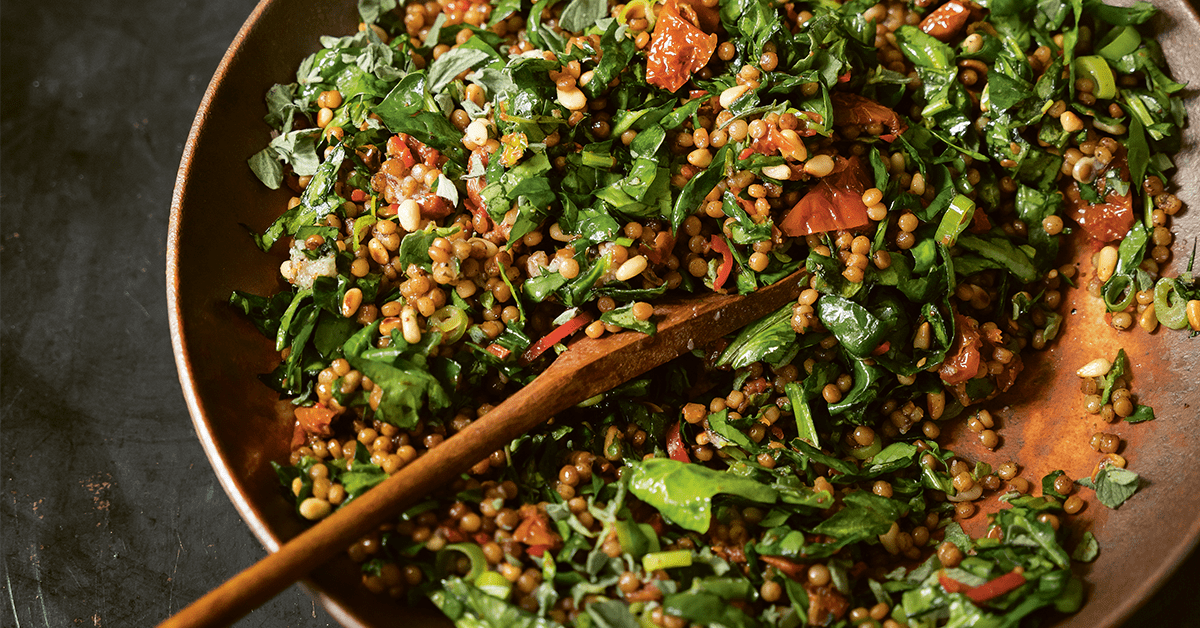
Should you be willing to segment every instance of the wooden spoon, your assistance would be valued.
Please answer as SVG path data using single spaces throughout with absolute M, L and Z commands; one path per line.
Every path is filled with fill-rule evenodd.
M 438 447 L 421 456 L 377 486 L 343 506 L 272 553 L 161 623 L 160 628 L 228 626 L 385 522 L 394 519 L 421 498 L 437 490 L 490 454 L 559 412 L 625 382 L 684 353 L 734 331 L 774 311 L 798 297 L 808 284 L 804 268 L 773 284 L 748 295 L 711 295 L 655 305 L 654 313 L 658 331 L 655 336 L 629 331 L 594 339 L 584 338 L 577 341 L 530 384 Z

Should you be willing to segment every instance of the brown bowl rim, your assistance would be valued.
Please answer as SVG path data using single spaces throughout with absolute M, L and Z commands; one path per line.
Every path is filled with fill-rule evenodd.
M 242 25 L 223 56 L 205 91 L 185 143 L 173 191 L 168 230 L 166 260 L 166 285 L 169 331 L 181 388 L 196 434 L 223 489 L 246 524 L 268 552 L 278 551 L 282 539 L 266 523 L 259 509 L 251 503 L 244 488 L 230 471 L 230 465 L 217 443 L 196 389 L 191 357 L 182 322 L 183 316 L 180 298 L 179 253 L 181 221 L 188 192 L 189 177 L 197 147 L 212 129 L 206 127 L 210 109 L 235 58 L 242 52 L 246 39 L 252 35 L 264 13 L 280 0 L 260 0 Z M 1104 625 L 1115 627 L 1124 624 L 1159 591 L 1200 544 L 1200 514 L 1188 528 L 1188 541 L 1178 544 L 1148 577 L 1144 579 L 1116 604 L 1109 601 Z M 306 578 L 298 583 L 337 621 L 348 628 L 373 628 L 336 599 L 327 594 L 320 585 Z M 1184 20 L 1200 25 L 1200 14 L 1189 0 L 1167 0 L 1166 4 L 1181 8 Z M 1183 150 L 1197 151 L 1200 147 L 1193 142 Z M 1189 87 L 1193 99 L 1197 99 L 1197 88 Z M 1200 123 L 1193 114 L 1192 125 Z M 1129 0 L 1119 0 L 1119 4 L 1130 4 Z M 1062 619 L 1070 621 L 1070 614 Z M 1088 603 L 1101 603 L 1100 599 Z

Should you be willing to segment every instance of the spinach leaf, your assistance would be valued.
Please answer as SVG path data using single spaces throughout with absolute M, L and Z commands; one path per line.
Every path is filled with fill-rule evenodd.
M 295 296 L 289 292 L 280 292 L 270 297 L 262 297 L 239 291 L 235 291 L 230 295 L 229 304 L 238 309 L 251 320 L 260 333 L 269 338 L 274 338 L 279 330 L 281 320 L 293 302 Z
M 709 425 L 714 432 L 728 440 L 733 442 L 746 451 L 753 453 L 759 451 L 760 447 L 755 443 L 742 431 L 729 423 L 728 416 L 728 408 L 708 415 Z
M 446 616 L 460 625 L 481 628 L 561 628 L 560 624 L 536 615 L 489 594 L 453 575 L 442 582 L 441 589 L 430 594 L 430 599 Z
M 800 385 L 795 382 L 788 382 L 785 386 L 785 390 L 793 411 L 797 428 L 798 438 L 815 447 L 819 447 L 820 443 L 813 417 L 806 397 Z
M 653 336 L 656 332 L 656 324 L 651 320 L 640 320 L 635 317 L 633 311 L 634 303 L 630 303 L 609 311 L 602 314 L 600 319 L 602 322 L 637 331 Z
M 707 625 L 731 628 L 757 628 L 762 625 L 756 619 L 729 603 L 727 599 L 712 593 L 701 591 L 688 591 L 670 595 L 664 598 L 662 604 L 665 612 Z
M 435 412 L 448 408 L 451 402 L 440 381 L 428 371 L 426 355 L 431 347 L 436 346 L 440 338 L 438 333 L 428 332 L 424 335 L 421 344 L 409 345 L 396 329 L 391 337 L 392 345 L 385 349 L 373 349 L 372 339 L 376 336 L 380 321 L 376 321 L 351 337 L 343 346 L 343 352 L 350 364 L 383 389 L 383 396 L 377 411 L 379 418 L 404 429 L 409 429 L 418 423 L 425 408 Z
M 1023 283 L 1031 283 L 1037 280 L 1038 276 L 1037 270 L 1033 263 L 1032 255 L 1016 245 L 1010 240 L 1003 236 L 990 234 L 976 235 L 967 233 L 959 237 L 958 246 L 977 253 L 993 267 L 1008 271 Z
M 251 156 L 248 160 L 248 164 L 252 171 L 259 180 L 270 189 L 274 190 L 280 188 L 283 178 L 283 170 L 279 155 L 269 146 Z
M 678 232 L 679 227 L 686 218 L 698 210 L 702 201 L 724 176 L 724 169 L 723 165 L 728 154 L 730 144 L 726 144 L 719 149 L 712 160 L 711 165 L 688 181 L 671 207 L 670 217 L 672 232 Z
M 478 65 L 491 58 L 490 54 L 483 50 L 459 46 L 452 49 L 434 60 L 428 70 L 428 88 L 430 93 L 435 94 L 440 92 L 461 73 L 468 70 L 475 69 Z
M 760 503 L 773 503 L 778 495 L 777 491 L 755 480 L 708 468 L 697 464 L 685 463 L 666 458 L 653 458 L 629 464 L 632 472 L 629 489 L 635 496 L 659 510 L 667 519 L 686 529 L 704 533 L 708 531 L 711 519 L 712 498 L 719 493 L 733 494 L 743 499 Z
M 1147 405 L 1137 405 L 1133 413 L 1124 419 L 1129 423 L 1137 423 L 1154 420 L 1155 416 L 1153 408 Z
M 1091 562 L 1099 555 L 1099 544 L 1091 530 L 1087 530 L 1070 556 L 1073 560 L 1081 562 Z
M 606 0 L 571 0 L 562 13 L 559 19 L 559 26 L 569 32 L 581 32 L 592 26 L 598 21 L 608 15 L 608 4 Z
M 1100 470 L 1093 482 L 1089 477 L 1077 481 L 1080 485 L 1094 489 L 1098 500 L 1104 505 L 1111 509 L 1115 509 L 1125 502 L 1138 490 L 1140 483 L 1140 476 L 1136 473 L 1127 469 L 1109 466 Z
M 791 326 L 792 309 L 790 304 L 742 329 L 717 360 L 717 365 L 728 365 L 735 369 L 740 369 L 758 361 L 764 361 L 770 364 L 778 364 L 782 358 L 788 355 L 788 350 L 798 336 Z
M 293 235 L 302 227 L 321 222 L 344 201 L 334 192 L 338 171 L 346 157 L 346 150 L 344 145 L 339 144 L 325 161 L 317 169 L 313 177 L 301 196 L 301 203 L 286 211 L 270 225 L 261 236 L 254 236 L 255 243 L 264 251 L 268 250 L 284 235 Z
M 876 537 L 887 532 L 891 524 L 907 512 L 907 507 L 897 500 L 881 497 L 865 491 L 855 491 L 842 497 L 846 507 L 824 520 L 812 529 L 813 533 L 829 535 L 837 539 L 836 544 L 843 545 Z
M 851 355 L 858 358 L 868 357 L 885 338 L 892 328 L 873 314 L 865 307 L 847 299 L 834 295 L 824 295 L 818 300 L 817 307 L 820 320 L 837 338 L 841 346 Z

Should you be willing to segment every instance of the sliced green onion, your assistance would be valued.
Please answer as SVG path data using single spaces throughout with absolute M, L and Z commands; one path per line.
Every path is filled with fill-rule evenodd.
M 1097 54 L 1111 62 L 1116 63 L 1124 56 L 1135 51 L 1141 45 L 1142 37 L 1133 26 L 1125 26 L 1113 29 L 1105 38 L 1098 50 Z
M 1112 276 L 1104 285 L 1102 289 L 1102 296 L 1108 312 L 1118 312 L 1123 311 L 1131 305 L 1135 297 L 1137 291 L 1132 275 L 1121 274 Z
M 481 573 L 474 581 L 475 586 L 487 594 L 500 599 L 507 599 L 511 593 L 512 585 L 504 576 L 497 572 L 488 570 Z
M 1187 299 L 1181 296 L 1183 287 L 1177 278 L 1162 277 L 1156 284 L 1154 297 L 1155 313 L 1160 323 L 1171 329 L 1181 329 L 1188 325 L 1186 311 Z M 1174 293 L 1174 302 L 1171 301 L 1172 293 Z
M 354 221 L 354 226 L 352 234 L 352 241 L 355 247 L 358 246 L 367 230 L 378 221 L 377 217 L 372 214 L 360 216 Z M 374 204 L 376 197 L 372 196 L 370 201 Z
M 428 319 L 428 323 L 441 331 L 443 344 L 449 344 L 459 341 L 470 325 L 470 319 L 462 309 L 452 305 L 447 305 L 434 312 Z
M 452 565 L 451 561 L 457 559 L 456 554 L 461 553 L 469 559 L 471 564 L 471 571 L 463 578 L 468 581 L 474 581 L 487 571 L 487 560 L 479 545 L 472 543 L 457 543 L 446 546 L 437 553 L 435 566 L 437 572 L 444 577 L 449 574 Z M 503 579 L 497 572 L 496 575 Z
M 954 245 L 958 237 L 972 221 L 976 203 L 962 194 L 956 195 L 943 215 L 935 236 L 935 241 L 950 246 Z
M 577 407 L 589 407 L 597 404 L 601 402 L 605 397 L 605 393 L 600 393 L 583 401 L 577 404 Z
M 647 31 L 653 30 L 656 20 L 656 16 L 654 10 L 654 2 L 647 0 L 632 0 L 626 3 L 624 7 L 617 16 L 617 20 L 622 24 L 628 24 L 629 19 L 628 14 L 634 7 L 643 7 L 643 17 L 647 20 L 648 24 Z
M 616 160 L 614 156 L 598 153 L 585 151 L 581 153 L 582 165 L 592 167 L 604 169 L 611 168 L 616 165 Z
M 819 439 L 812 414 L 801 386 L 792 381 L 785 385 L 785 391 L 790 402 L 795 419 L 799 437 L 815 447 L 820 447 Z
M 1110 99 L 1116 96 L 1116 82 L 1111 68 L 1105 59 L 1096 55 L 1078 57 L 1075 61 L 1075 69 L 1078 76 L 1091 79 L 1094 85 L 1092 94 L 1098 99 Z
M 877 454 L 882 450 L 882 441 L 880 435 L 876 434 L 874 439 L 871 444 L 863 447 L 852 448 L 847 451 L 851 456 L 859 460 L 865 460 L 871 458 Z
M 692 563 L 692 552 L 689 550 L 676 550 L 672 551 L 656 552 L 647 554 L 642 558 L 643 567 L 647 572 L 651 572 L 659 570 L 690 566 Z

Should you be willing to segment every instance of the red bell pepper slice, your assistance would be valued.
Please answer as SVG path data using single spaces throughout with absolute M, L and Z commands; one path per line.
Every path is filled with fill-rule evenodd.
M 982 604 L 1015 590 L 1027 582 L 1022 573 L 1015 570 L 973 588 L 943 574 L 939 574 L 939 582 L 944 590 L 948 593 L 963 593 L 976 604 Z
M 730 275 L 734 264 L 733 255 L 728 245 L 723 237 L 713 234 L 710 243 L 711 248 L 722 255 L 723 261 L 717 272 L 717 275 L 714 281 L 714 290 L 720 290 L 723 285 Z
M 526 552 L 533 553 L 539 546 L 543 552 L 548 547 L 557 546 L 561 541 L 561 537 L 551 529 L 548 521 L 544 515 L 538 514 L 533 514 L 524 518 L 513 533 L 513 539 L 528 546 Z
M 803 582 L 807 580 L 807 576 L 808 566 L 783 557 L 775 556 L 765 556 L 759 556 L 760 560 L 774 567 L 780 572 L 795 581 Z
M 387 150 L 388 154 L 392 155 L 401 159 L 406 168 L 410 168 L 416 163 L 416 159 L 413 154 L 411 149 L 406 145 L 406 134 L 397 134 L 388 139 Z
M 506 360 L 511 354 L 511 350 L 497 343 L 493 343 L 486 347 L 486 351 L 490 353 L 501 360 Z
M 690 458 L 687 452 L 687 448 L 682 441 L 680 424 L 677 420 L 669 425 L 666 437 L 666 448 L 670 458 L 681 462 L 690 463 Z
M 966 595 L 977 604 L 981 604 L 1013 591 L 1026 583 L 1023 574 L 1016 571 L 1012 571 L 983 584 L 966 591 Z
M 529 348 L 522 356 L 521 361 L 525 363 L 532 362 L 546 351 L 568 337 L 594 320 L 593 316 L 586 312 L 581 312 L 577 316 L 557 327 Z
M 954 594 L 955 593 L 966 593 L 972 589 L 972 587 L 951 578 L 943 574 L 939 574 L 938 579 L 943 589 L 948 593 Z

